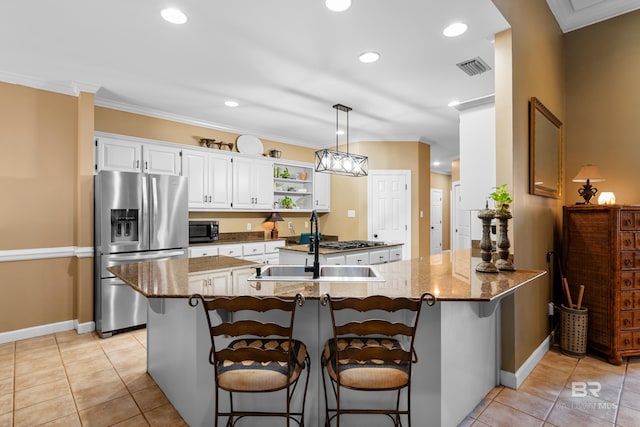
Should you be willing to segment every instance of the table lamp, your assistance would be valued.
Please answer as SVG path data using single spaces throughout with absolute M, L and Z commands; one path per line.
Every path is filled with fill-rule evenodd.
M 574 182 L 582 182 L 586 183 L 578 190 L 579 195 L 584 198 L 585 201 L 584 204 L 590 204 L 590 199 L 595 196 L 598 191 L 598 189 L 591 186 L 591 182 L 601 182 L 605 180 L 601 175 L 596 165 L 591 164 L 587 164 L 581 167 L 579 173 L 571 180 Z
M 276 225 L 278 221 L 284 221 L 284 219 L 280 216 L 278 212 L 271 212 L 270 214 L 265 221 L 266 222 L 273 222 L 273 228 L 271 231 L 271 239 L 277 239 L 279 234 Z

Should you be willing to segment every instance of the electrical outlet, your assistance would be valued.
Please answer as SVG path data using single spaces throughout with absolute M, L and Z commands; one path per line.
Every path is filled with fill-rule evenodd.
M 548 315 L 552 316 L 553 314 L 554 316 L 554 306 L 553 302 L 549 302 L 548 305 Z
M 293 224 L 292 222 L 288 222 L 288 228 L 291 229 L 293 228 Z
M 248 230 L 246 231 L 251 231 L 252 229 L 252 225 L 251 223 L 247 223 L 246 229 Z

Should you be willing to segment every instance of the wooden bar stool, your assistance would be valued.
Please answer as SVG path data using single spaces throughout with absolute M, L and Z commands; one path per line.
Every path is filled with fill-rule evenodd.
M 190 297 L 189 304 L 195 306 L 201 302 L 207 318 L 211 340 L 211 347 L 209 361 L 215 368 L 215 405 L 216 427 L 220 417 L 227 417 L 226 427 L 231 427 L 243 417 L 285 417 L 287 427 L 291 420 L 304 427 L 304 410 L 309 379 L 310 359 L 304 343 L 292 337 L 296 307 L 304 305 L 304 297 L 299 293 L 295 299 L 286 300 L 274 297 L 259 297 L 249 296 L 205 298 L 197 294 Z M 281 406 L 272 411 L 261 411 L 250 408 L 237 410 L 234 405 L 234 394 L 263 393 L 282 394 L 284 398 Z M 301 407 L 294 411 L 292 407 L 292 399 L 303 371 L 306 371 Z M 221 410 L 220 397 L 221 389 L 229 393 L 229 407 L 226 411 Z M 241 317 L 248 320 L 232 320 Z
M 330 426 L 333 419 L 339 427 L 341 414 L 377 414 L 390 416 L 395 426 L 402 426 L 402 416 L 406 417 L 410 427 L 411 372 L 412 364 L 418 361 L 414 348 L 415 333 L 423 300 L 429 306 L 435 305 L 436 299 L 431 293 L 425 293 L 419 299 L 399 298 L 391 298 L 383 296 L 374 296 L 363 298 L 333 298 L 326 294 L 321 297 L 321 303 L 329 305 L 333 329 L 333 337 L 326 342 L 321 357 L 326 408 L 325 426 Z M 396 391 L 395 407 L 386 408 L 377 401 L 369 407 L 363 408 L 345 407 L 341 399 L 341 389 L 347 389 L 365 392 L 380 392 Z M 400 405 L 402 390 L 406 390 L 406 404 L 403 409 Z M 374 318 L 376 311 L 385 313 L 385 319 Z M 332 392 L 331 402 L 328 391 L 328 383 Z M 391 313 L 397 313 L 393 319 L 388 318 Z

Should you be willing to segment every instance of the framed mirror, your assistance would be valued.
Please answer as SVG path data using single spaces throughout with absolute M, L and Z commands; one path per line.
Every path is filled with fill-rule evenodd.
M 529 104 L 529 140 L 530 162 L 530 193 L 536 195 L 555 198 L 560 198 L 562 193 L 563 167 L 563 126 L 560 120 L 536 98 L 532 97 Z

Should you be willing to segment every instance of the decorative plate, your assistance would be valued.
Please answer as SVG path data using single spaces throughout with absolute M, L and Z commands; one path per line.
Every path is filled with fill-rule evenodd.
M 236 142 L 237 146 L 239 152 L 244 154 L 261 155 L 263 152 L 263 145 L 260 139 L 255 136 L 251 135 L 242 135 L 238 137 Z

